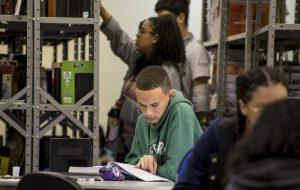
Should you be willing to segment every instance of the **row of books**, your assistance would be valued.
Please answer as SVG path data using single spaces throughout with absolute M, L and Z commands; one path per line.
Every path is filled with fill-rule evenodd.
M 91 0 L 41 0 L 40 3 L 40 11 L 41 16 L 46 17 L 82 17 L 86 18 L 90 16 L 90 4 Z M 27 0 L 0 0 L 0 14 L 9 15 L 26 15 L 26 10 Z
M 59 102 L 66 105 L 72 105 L 83 97 L 93 89 L 93 62 L 89 61 L 64 61 L 61 63 L 53 63 L 53 70 L 45 69 L 43 68 L 41 72 L 41 79 L 40 83 L 42 88 L 50 94 Z M 0 55 L 0 99 L 3 100 L 10 98 L 26 86 L 26 55 Z M 90 105 L 93 103 L 93 99 L 91 98 L 84 103 Z M 41 102 L 43 103 L 47 103 L 46 99 L 42 97 Z
M 52 63 L 52 70 L 43 68 L 41 74 L 41 80 L 40 84 L 42 89 L 46 91 L 58 102 L 65 105 L 73 105 L 93 89 L 93 79 L 94 81 L 93 72 L 93 62 L 89 61 L 67 61 L 65 60 L 60 63 Z M 84 102 L 85 105 L 93 105 L 93 99 L 91 98 Z M 41 102 L 43 103 L 47 103 L 46 99 L 42 97 Z
M 82 17 L 86 18 L 89 17 L 91 12 L 90 7 L 91 0 L 44 0 L 44 3 L 41 4 L 41 15 L 51 17 Z

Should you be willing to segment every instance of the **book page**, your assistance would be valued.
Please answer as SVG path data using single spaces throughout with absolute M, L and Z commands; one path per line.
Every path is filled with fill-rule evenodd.
M 116 162 L 110 162 L 109 161 L 108 166 L 117 166 L 121 169 L 122 169 L 129 174 L 134 176 L 144 181 L 164 181 L 168 182 L 171 181 L 167 179 L 150 173 L 150 172 L 145 171 L 141 169 L 135 168 L 134 165 L 127 164 Z

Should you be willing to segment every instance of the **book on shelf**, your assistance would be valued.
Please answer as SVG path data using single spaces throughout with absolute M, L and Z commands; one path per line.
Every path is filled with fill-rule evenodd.
M 85 7 L 90 7 L 90 2 L 87 2 L 83 0 L 55 0 L 54 15 L 57 17 L 85 17 L 83 13 L 84 10 L 88 8 Z M 89 14 L 87 13 L 86 13 L 84 14 Z
M 83 17 L 82 8 L 82 0 L 68 0 L 68 12 L 67 16 L 70 17 L 81 17 L 81 18 Z
M 11 15 L 14 14 L 14 1 L 12 0 L 1 0 L 1 14 L 7 15 Z
M 52 85 L 51 83 L 52 89 L 52 93 L 51 93 L 54 98 L 57 102 L 61 103 L 60 98 L 61 100 L 61 95 L 60 97 L 61 91 L 61 81 L 60 83 L 61 79 L 61 63 L 54 62 L 52 65 L 52 81 L 51 79 Z
M 42 68 L 41 74 L 41 78 L 40 85 L 42 89 L 52 95 L 52 71 L 50 69 Z M 43 96 L 41 96 L 41 103 L 47 103 L 47 99 Z
M 171 181 L 167 179 L 159 176 L 157 175 L 151 174 L 151 173 L 141 169 L 135 168 L 134 165 L 116 162 L 110 162 L 106 165 L 109 167 L 118 167 L 119 170 L 126 176 L 130 176 L 131 180 L 133 178 L 135 178 L 139 180 L 150 182 L 157 181 L 167 182 Z M 72 165 L 69 169 L 69 172 L 72 173 L 77 173 L 86 174 L 95 175 L 99 174 L 99 171 L 102 166 L 82 167 L 72 167 Z
M 15 11 L 14 15 L 23 15 L 26 11 L 26 0 L 17 0 L 15 6 Z
M 1 65 L 0 63 L 0 67 L 1 83 L 1 99 L 8 99 L 12 97 L 13 91 L 13 84 L 14 70 L 14 66 L 10 65 Z
M 68 0 L 56 0 L 55 3 L 55 16 L 58 17 L 67 17 L 68 15 Z
M 82 0 L 81 10 L 82 14 L 83 19 L 84 18 L 88 18 L 90 16 L 91 12 L 90 0 Z
M 5 57 L 1 55 L 2 59 L 0 59 L 0 72 L 1 74 L 5 73 L 6 74 L 10 74 L 12 83 L 10 90 L 11 90 L 11 94 L 9 95 L 14 95 L 26 86 L 26 55 L 16 54 L 9 54 Z M 13 74 L 7 73 L 4 72 L 8 72 L 9 69 L 9 72 L 15 72 Z M 6 76 L 5 79 L 6 79 L 10 78 Z M 3 89 L 2 87 L 8 86 L 6 85 L 4 86 L 2 86 L 1 89 Z M 3 82 L 5 80 L 2 80 L 2 84 Z
M 8 99 L 12 97 L 12 74 L 2 74 L 2 92 L 1 99 Z
M 40 15 L 41 17 L 45 17 L 47 12 L 47 2 L 46 1 L 48 0 L 41 0 L 40 3 Z
M 47 12 L 46 16 L 51 17 L 55 17 L 56 16 L 55 9 L 55 0 L 47 0 L 46 4 L 47 8 Z

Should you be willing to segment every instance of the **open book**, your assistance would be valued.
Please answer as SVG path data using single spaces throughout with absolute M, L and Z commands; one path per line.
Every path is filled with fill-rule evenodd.
M 167 179 L 150 173 L 141 169 L 135 168 L 134 165 L 127 164 L 116 162 L 110 162 L 106 165 L 112 167 L 116 165 L 123 174 L 132 176 L 141 180 L 150 182 L 151 181 L 163 181 L 167 182 L 171 181 Z M 74 173 L 91 174 L 99 174 L 99 170 L 101 166 L 94 166 L 92 167 L 70 167 L 69 170 L 70 173 Z

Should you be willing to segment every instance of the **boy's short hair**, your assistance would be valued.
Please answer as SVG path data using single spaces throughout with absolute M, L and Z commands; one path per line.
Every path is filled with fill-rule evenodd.
M 185 24 L 188 25 L 189 9 L 190 0 L 158 0 L 155 6 L 155 12 L 157 13 L 160 11 L 165 10 L 169 11 L 175 15 L 175 16 L 179 16 L 180 13 L 184 13 L 185 15 Z
M 166 95 L 168 91 L 171 90 L 171 85 L 170 80 L 167 73 L 162 67 L 158 66 L 149 66 L 145 68 L 137 75 L 136 80 L 136 87 L 140 90 L 151 90 L 157 88 L 161 88 Z

